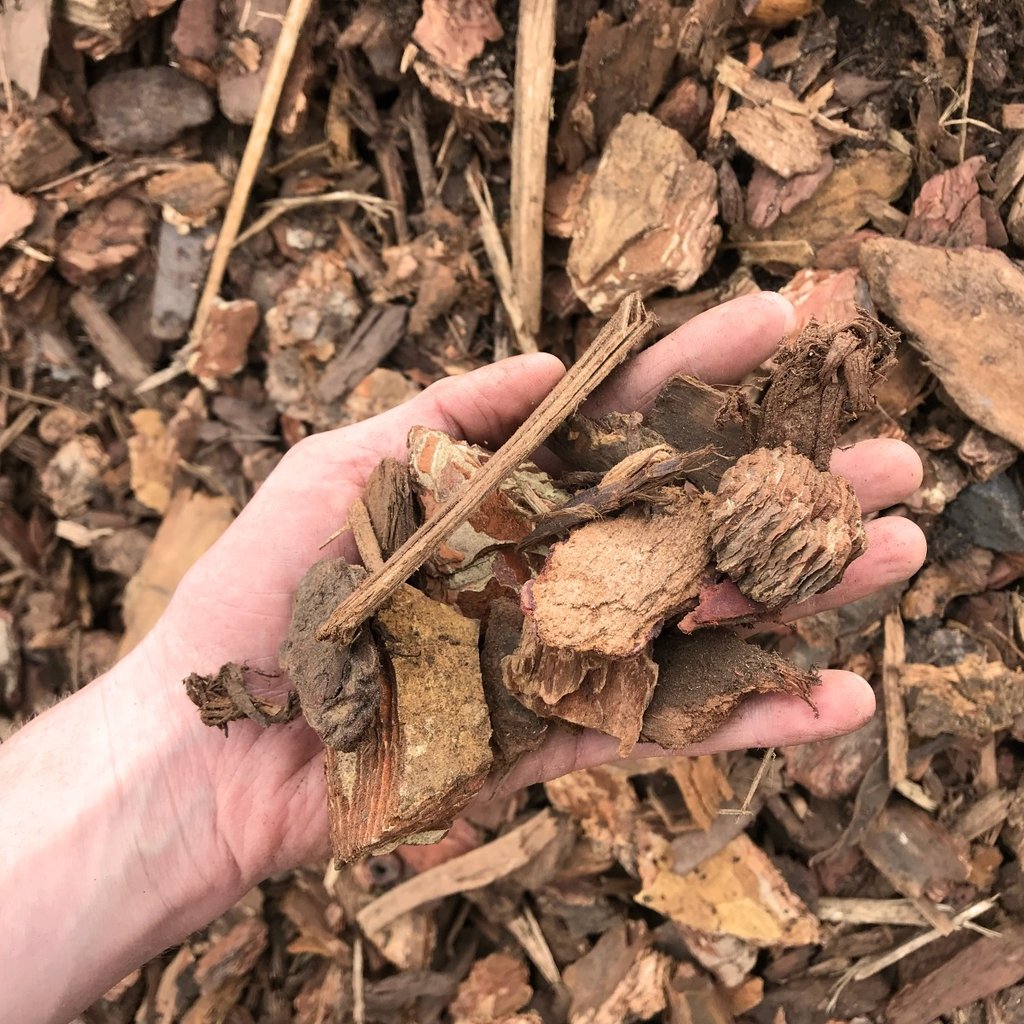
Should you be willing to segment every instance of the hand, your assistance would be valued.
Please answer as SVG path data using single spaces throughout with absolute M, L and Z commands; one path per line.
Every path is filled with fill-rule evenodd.
M 302 719 L 264 731 L 249 721 L 232 723 L 229 738 L 202 725 L 181 684 L 187 673 L 214 671 L 229 660 L 272 672 L 290 619 L 292 592 L 310 565 L 323 556 L 357 557 L 344 536 L 321 552 L 382 456 L 403 457 L 410 426 L 428 425 L 491 448 L 499 446 L 551 389 L 565 371 L 554 357 L 538 355 L 509 360 L 435 385 L 407 404 L 365 423 L 307 439 L 291 450 L 225 535 L 188 573 L 155 630 L 111 671 L 31 722 L 0 747 L 0 900 L 11 941 L 5 951 L 8 983 L 0 994 L 0 1022 L 66 1021 L 136 966 L 219 915 L 268 874 L 327 854 L 327 814 L 320 741 Z M 792 309 L 778 296 L 764 294 L 740 298 L 695 319 L 627 364 L 589 403 L 590 414 L 645 407 L 668 377 L 683 371 L 719 384 L 737 380 L 768 358 L 792 323 Z M 688 753 L 801 742 L 853 730 L 869 719 L 875 704 L 868 683 L 851 673 L 829 671 L 816 692 L 817 718 L 801 701 L 780 696 L 750 699 L 715 736 Z M 912 575 L 922 564 L 926 545 L 918 528 L 902 518 L 882 518 L 867 524 L 868 549 L 834 590 L 788 612 L 791 618 L 844 604 Z M 833 468 L 852 480 L 866 513 L 889 507 L 918 487 L 922 470 L 914 450 L 896 441 L 876 439 L 835 454 Z M 555 732 L 542 749 L 526 757 L 489 795 L 616 758 L 617 742 L 595 733 Z M 419 864 L 444 855 L 440 846 L 419 851 Z
M 358 560 L 350 538 L 343 537 L 321 552 L 320 545 L 337 530 L 375 465 L 384 456 L 404 458 L 407 432 L 412 425 L 433 426 L 491 449 L 501 444 L 556 383 L 564 370 L 554 357 L 539 355 L 514 359 L 436 384 L 409 403 L 364 423 L 308 438 L 291 450 L 227 533 L 187 575 L 157 630 L 166 675 L 181 679 L 190 671 L 212 671 L 225 661 L 238 661 L 272 673 L 289 620 L 292 593 L 311 563 L 333 555 Z M 232 723 L 228 739 L 209 729 L 179 782 L 210 793 L 214 845 L 228 853 L 242 876 L 254 879 L 326 853 L 326 806 L 320 741 L 301 719 L 287 726 L 264 731 L 250 722 Z M 792 322 L 789 304 L 775 294 L 746 296 L 703 314 L 631 361 L 593 397 L 586 411 L 591 415 L 645 408 L 670 376 L 684 371 L 714 383 L 735 382 L 769 357 Z M 777 696 L 750 699 L 723 729 L 689 753 L 797 743 L 857 729 L 873 715 L 874 697 L 866 681 L 848 672 L 825 671 L 815 697 L 817 716 L 799 699 Z M 917 526 L 901 518 L 883 518 L 867 524 L 868 549 L 834 590 L 788 611 L 788 619 L 842 605 L 913 574 L 924 560 L 925 542 Z M 897 503 L 921 482 L 921 464 L 911 447 L 894 440 L 872 440 L 836 453 L 832 468 L 852 481 L 866 514 Z M 500 785 L 503 792 L 617 758 L 617 741 L 597 733 L 554 731 L 542 749 L 525 757 Z M 198 719 L 182 691 L 171 705 L 174 714 Z M 647 744 L 637 754 L 661 752 Z

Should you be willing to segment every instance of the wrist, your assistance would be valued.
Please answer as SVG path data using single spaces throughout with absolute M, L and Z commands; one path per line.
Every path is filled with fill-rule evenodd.
M 4 823 L 4 842 L 0 851 L 0 900 L 13 940 L 5 954 L 11 982 L 0 997 L 0 1021 L 66 1020 L 140 964 L 216 916 L 243 894 L 248 883 L 216 840 L 215 802 L 202 775 L 201 738 L 173 702 L 172 682 L 152 654 L 156 647 L 145 643 L 104 676 L 34 720 L 0 748 L 0 818 Z

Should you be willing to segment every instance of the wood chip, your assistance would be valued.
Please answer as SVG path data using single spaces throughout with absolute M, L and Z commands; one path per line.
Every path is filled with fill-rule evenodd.
M 681 291 L 689 289 L 707 268 L 721 234 L 715 223 L 717 179 L 711 166 L 699 160 L 679 134 L 648 114 L 629 114 L 612 131 L 583 204 L 566 265 L 576 293 L 595 314 L 608 315 L 629 292 L 638 291 L 644 296 L 669 286 Z
M 543 811 L 490 843 L 425 871 L 392 889 L 361 910 L 356 921 L 365 932 L 380 929 L 400 916 L 428 902 L 461 892 L 481 888 L 526 865 L 559 835 L 559 820 L 548 811 Z
M 639 903 L 669 917 L 683 926 L 702 932 L 731 935 L 762 948 L 797 946 L 820 941 L 818 920 L 793 892 L 768 858 L 746 835 L 739 835 L 720 852 L 711 856 L 688 874 L 678 874 L 669 866 L 660 866 L 644 879 L 644 889 L 635 897 Z
M 909 341 L 930 361 L 935 373 L 963 412 L 984 428 L 1020 447 L 1024 446 L 1024 414 L 1018 398 L 1024 385 L 1024 369 L 1014 355 L 1024 343 L 1022 312 L 1024 308 L 1024 273 L 1001 252 L 977 249 L 949 251 L 894 239 L 879 239 L 866 243 L 862 249 L 862 266 L 876 304 L 907 331 Z M 972 297 L 969 311 L 964 304 L 966 295 Z

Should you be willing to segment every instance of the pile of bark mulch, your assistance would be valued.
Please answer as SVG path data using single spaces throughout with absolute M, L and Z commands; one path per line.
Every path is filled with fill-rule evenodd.
M 666 331 L 721 301 L 762 287 L 783 288 L 805 319 L 844 320 L 864 306 L 901 329 L 907 342 L 879 400 L 849 435 L 902 437 L 922 454 L 926 480 L 902 510 L 929 534 L 930 562 L 910 584 L 802 622 L 771 645 L 798 664 L 853 668 L 878 686 L 880 714 L 857 735 L 781 751 L 741 815 L 759 754 L 624 764 L 587 771 L 523 793 L 456 826 L 460 856 L 420 874 L 397 854 L 271 879 L 210 927 L 131 975 L 84 1014 L 91 1022 L 252 1021 L 804 1022 L 857 1020 L 1011 1022 L 1024 1013 L 1024 788 L 1017 785 L 1024 749 L 1024 502 L 1018 461 L 1024 428 L 1024 99 L 1019 84 L 1024 4 L 995 2 L 818 4 L 813 0 L 588 0 L 561 4 L 545 50 L 544 2 L 344 0 L 294 19 L 300 0 L 67 0 L 52 19 L 46 0 L 23 0 L 0 13 L 0 738 L 113 663 L 157 618 L 171 589 L 299 438 L 387 410 L 433 381 L 536 346 L 573 363 L 625 295 L 640 290 Z M 250 196 L 237 208 L 252 121 L 270 127 Z M 288 37 L 295 48 L 282 85 L 272 55 Z

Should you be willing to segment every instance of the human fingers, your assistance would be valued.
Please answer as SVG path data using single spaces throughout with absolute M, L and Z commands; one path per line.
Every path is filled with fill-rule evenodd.
M 777 348 L 784 335 L 792 330 L 796 322 L 793 307 L 785 297 L 773 292 L 761 292 L 740 297 L 700 314 L 631 360 L 605 383 L 586 404 L 583 411 L 589 416 L 598 417 L 614 412 L 645 411 L 667 380 L 680 373 L 694 376 L 714 384 L 735 383 L 762 364 Z
M 878 438 L 863 441 L 844 449 L 837 449 L 833 454 L 830 466 L 832 472 L 845 478 L 853 487 L 863 511 L 868 514 L 890 507 L 905 499 L 920 486 L 923 475 L 923 468 L 919 455 L 910 445 L 896 439 Z
M 783 612 L 782 620 L 788 622 L 853 602 L 891 585 L 908 579 L 916 573 L 924 563 L 927 551 L 927 542 L 920 528 L 910 520 L 895 516 L 878 519 L 866 524 L 867 550 L 848 567 L 841 582 L 831 589 L 790 607 Z
M 759 747 L 791 745 L 829 738 L 856 730 L 869 721 L 875 710 L 874 694 L 869 684 L 857 674 L 838 670 L 826 670 L 821 673 L 821 684 L 812 691 L 813 709 L 798 697 L 783 694 L 755 696 L 743 702 L 732 717 L 708 739 L 680 750 L 669 751 L 655 744 L 639 743 L 629 757 L 688 756 Z M 481 795 L 481 799 L 507 795 L 534 783 L 549 781 L 572 772 L 619 761 L 618 739 L 590 730 L 575 733 L 556 729 L 540 749 L 523 756 L 511 772 Z

